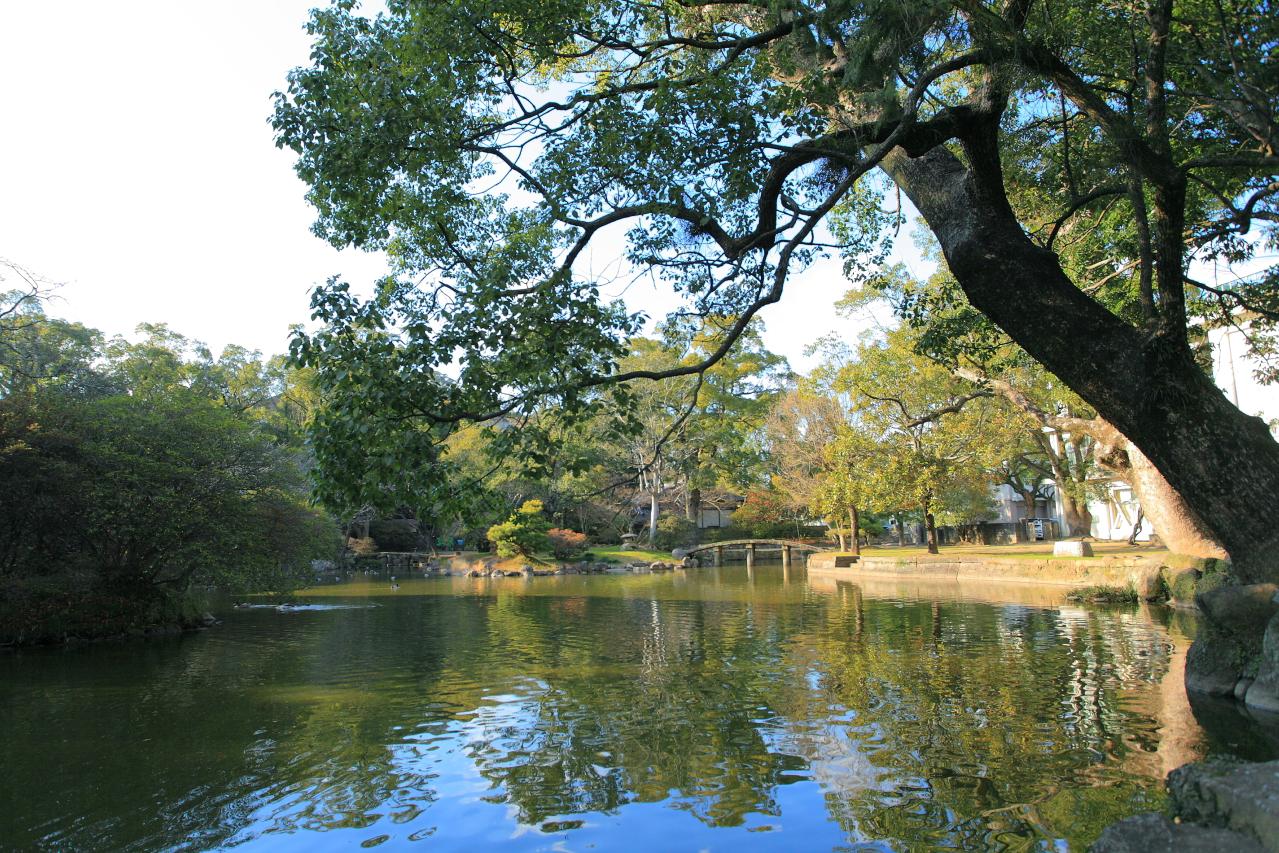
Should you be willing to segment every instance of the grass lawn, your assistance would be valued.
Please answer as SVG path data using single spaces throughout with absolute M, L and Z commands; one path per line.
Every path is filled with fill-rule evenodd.
M 616 562 L 635 562 L 639 561 L 650 562 L 671 562 L 673 558 L 670 552 L 650 550 L 642 548 L 624 548 L 619 545 L 594 545 L 588 549 L 595 559 Z

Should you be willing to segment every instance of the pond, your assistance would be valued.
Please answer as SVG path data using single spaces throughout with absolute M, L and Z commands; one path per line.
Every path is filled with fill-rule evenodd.
M 1066 604 L 1058 590 L 834 581 L 796 569 L 759 565 L 661 574 L 521 579 L 399 579 L 366 576 L 299 596 L 305 607 L 226 609 L 220 627 L 184 638 L 0 654 L 0 848 L 77 850 L 241 849 L 782 850 L 1082 850 L 1113 820 L 1163 805 L 1162 778 L 1173 766 L 1214 753 L 1269 760 L 1279 754 L 1279 738 L 1224 704 L 1190 707 L 1180 681 L 1193 618 L 1158 607 L 1092 608 Z

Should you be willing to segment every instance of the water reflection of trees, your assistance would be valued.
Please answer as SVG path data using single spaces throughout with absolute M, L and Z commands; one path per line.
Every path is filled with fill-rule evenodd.
M 534 824 L 554 815 L 612 810 L 629 801 L 671 800 L 712 825 L 738 825 L 751 813 L 777 814 L 777 785 L 811 778 L 824 787 L 831 816 L 854 838 L 896 839 L 904 843 L 991 844 L 1003 836 L 1088 838 L 1111 818 L 1155 804 L 1157 786 L 1140 759 L 1158 740 L 1156 720 L 1125 705 L 1123 691 L 1156 685 L 1168 672 L 1169 646 L 1166 635 L 1139 614 L 939 602 L 910 603 L 864 600 L 855 589 L 833 598 L 782 608 L 766 600 L 734 606 L 585 599 L 577 616 L 584 625 L 609 625 L 606 635 L 588 635 L 529 612 L 534 603 L 517 597 L 490 613 L 489 629 L 496 644 L 518 650 L 524 661 L 560 661 L 540 674 L 546 688 L 519 714 L 483 720 L 472 756 L 501 799 L 516 805 L 520 819 Z
M 778 813 L 771 792 L 785 774 L 803 767 L 802 760 L 771 750 L 763 734 L 770 714 L 763 692 L 780 655 L 781 611 L 763 616 L 756 608 L 639 600 L 582 599 L 572 622 L 558 618 L 545 601 L 513 598 L 490 611 L 489 626 L 497 647 L 516 647 L 544 663 L 539 676 L 545 687 L 516 714 L 483 714 L 476 718 L 471 753 L 482 774 L 515 806 L 522 821 L 536 824 L 554 815 L 613 810 L 631 801 L 654 802 L 669 799 L 711 825 L 738 825 L 748 812 Z M 530 609 L 542 610 L 541 619 L 530 616 Z
M 863 599 L 854 587 L 839 596 L 822 628 L 790 644 L 798 664 L 814 674 L 817 690 L 790 690 L 778 706 L 788 719 L 811 721 L 796 733 L 795 748 L 820 767 L 824 741 L 866 756 L 856 773 L 829 780 L 825 786 L 830 813 L 852 836 L 933 847 L 988 848 L 1008 843 L 1011 838 L 1065 838 L 1077 843 L 1090 840 L 1107 821 L 1148 804 L 1150 780 L 1128 766 L 1130 756 L 1152 745 L 1154 722 L 1126 708 L 1120 695 L 1127 684 L 1156 685 L 1168 671 L 1167 635 L 1125 614 L 935 602 L 908 604 Z
M 458 780 L 440 767 L 441 755 L 456 755 L 481 774 L 484 801 L 505 804 L 520 823 L 535 825 L 639 802 L 664 802 L 711 826 L 741 826 L 752 815 L 778 815 L 784 785 L 820 785 L 827 814 L 851 840 L 880 839 L 897 846 L 984 848 L 1056 837 L 1085 844 L 1105 822 L 1136 809 L 1157 807 L 1158 684 L 1170 667 L 1169 635 L 1141 612 L 867 598 L 849 584 L 821 596 L 757 570 L 753 584 L 676 578 L 579 579 L 549 596 L 512 583 L 469 594 L 400 599 L 373 610 L 322 614 L 248 614 L 229 632 L 138 663 L 124 719 L 101 725 L 70 694 L 46 692 L 39 708 L 65 730 L 128 739 L 139 725 L 152 740 L 148 767 L 139 771 L 136 750 L 101 753 L 101 767 L 80 784 L 68 773 L 50 780 L 87 800 L 77 832 L 109 846 L 219 846 L 262 833 L 400 825 L 415 830 Z M 33 768 L 41 758 L 11 746 L 4 757 Z M 131 782 L 115 789 L 102 783 L 105 773 Z

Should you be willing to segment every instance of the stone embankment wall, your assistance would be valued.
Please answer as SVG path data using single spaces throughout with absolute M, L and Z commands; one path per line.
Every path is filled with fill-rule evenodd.
M 1005 558 L 951 555 L 927 556 L 865 556 L 849 567 L 836 566 L 841 555 L 821 553 L 809 557 L 807 569 L 849 579 L 903 577 L 1046 584 L 1075 588 L 1102 585 L 1124 587 L 1132 586 L 1142 597 L 1154 597 L 1160 592 L 1160 571 L 1165 563 L 1158 558 L 1139 556 L 1081 558 Z

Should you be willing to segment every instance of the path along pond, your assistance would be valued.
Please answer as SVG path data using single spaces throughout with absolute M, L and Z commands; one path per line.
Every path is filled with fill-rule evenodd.
M 372 577 L 306 591 L 299 610 L 227 609 L 222 626 L 185 638 L 0 654 L 0 849 L 121 850 L 240 848 L 248 850 L 402 849 L 481 850 L 1083 850 L 1110 821 L 1163 806 L 1162 778 L 1173 767 L 1208 755 L 1279 758 L 1279 735 L 1222 704 L 1190 705 L 1180 683 L 1194 617 L 1158 607 L 1096 608 L 1067 604 L 1058 590 L 838 581 L 779 566 L 757 565 L 651 575 L 493 579 L 389 579 Z

